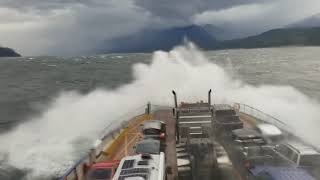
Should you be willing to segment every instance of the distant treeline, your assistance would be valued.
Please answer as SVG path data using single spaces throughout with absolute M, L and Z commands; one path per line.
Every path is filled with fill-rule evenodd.
M 13 50 L 13 49 L 5 47 L 0 47 L 0 57 L 19 57 L 22 56 Z
M 314 27 L 312 28 L 294 28 L 276 29 L 268 31 L 256 36 L 253 36 L 241 39 L 226 41 L 222 42 L 220 48 L 255 48 L 268 47 L 291 46 L 320 46 L 320 27 Z

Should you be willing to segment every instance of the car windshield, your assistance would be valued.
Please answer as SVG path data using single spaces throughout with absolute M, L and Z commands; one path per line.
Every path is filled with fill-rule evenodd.
M 237 140 L 238 143 L 242 146 L 258 146 L 266 144 L 264 140 L 260 138 L 255 138 L 253 139 L 245 139 Z
M 247 156 L 256 156 L 261 154 L 262 149 L 258 147 L 247 147 L 242 150 L 247 153 Z
M 277 151 L 288 159 L 296 163 L 298 159 L 298 153 L 297 153 L 288 147 L 284 145 L 280 145 L 276 147 L 276 149 Z
M 239 136 L 238 139 L 245 140 L 260 140 L 261 138 L 261 137 L 254 135 L 248 135 L 244 136 Z
M 136 153 L 141 154 L 145 153 L 154 154 L 159 154 L 160 152 L 160 144 L 156 142 L 141 142 L 143 143 L 139 143 L 136 147 Z
M 293 151 L 290 151 L 292 152 L 288 154 L 290 160 L 294 162 L 297 162 L 298 160 L 298 155 L 299 157 L 298 153 L 297 153 Z
M 89 175 L 90 179 L 111 179 L 112 177 L 112 169 L 95 169 L 91 171 L 90 170 Z
M 146 129 L 142 132 L 146 135 L 159 135 L 160 134 L 160 130 L 158 129 Z
M 289 150 L 291 149 L 286 146 L 281 144 L 282 145 L 276 146 L 276 151 L 284 155 L 288 154 L 291 150 Z

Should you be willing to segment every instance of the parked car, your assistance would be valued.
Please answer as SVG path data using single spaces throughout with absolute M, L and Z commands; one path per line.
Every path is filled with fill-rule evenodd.
M 315 177 L 320 178 L 320 152 L 319 152 L 314 148 L 308 145 L 303 144 L 303 143 L 291 141 L 292 142 L 288 142 L 277 145 L 274 149 L 274 155 L 276 162 L 276 164 L 283 164 L 287 166 L 297 167 L 302 168 L 307 170 L 315 176 Z
M 303 169 L 299 168 L 287 167 L 267 166 L 256 166 L 250 169 L 249 168 L 248 179 L 251 180 L 316 180 L 316 178 L 314 177 L 309 173 Z
M 271 143 L 275 144 L 279 143 L 284 140 L 284 135 L 281 130 L 277 127 L 271 124 L 263 123 L 262 124 L 258 124 L 256 130 L 269 142 L 267 143 Z
M 160 140 L 165 140 L 166 134 L 166 124 L 164 122 L 157 120 L 150 120 L 145 122 L 144 122 L 143 126 L 143 130 L 142 131 L 145 139 L 150 139 L 148 138 Z
M 113 177 L 119 165 L 120 161 L 113 161 L 109 162 L 102 162 L 96 163 L 90 166 L 86 174 L 86 180 L 111 180 Z
M 266 145 L 267 143 L 260 133 L 255 130 L 251 129 L 244 128 L 242 129 L 237 129 L 232 131 L 231 136 L 236 146 L 239 146 L 243 148 L 245 147 L 254 146 L 259 146 Z
M 214 105 L 213 111 L 214 113 L 214 122 L 215 132 L 219 133 L 217 134 L 228 132 L 226 133 L 230 133 L 230 131 L 243 128 L 243 123 L 238 116 L 235 111 L 231 106 L 223 104 L 217 104 L 219 105 Z
M 138 142 L 135 146 L 135 150 L 136 154 L 159 154 L 161 150 L 160 142 L 159 140 L 151 139 L 145 139 L 143 140 Z
M 282 160 L 286 160 L 286 162 L 290 162 L 293 165 L 297 167 L 307 167 L 320 165 L 320 154 L 317 150 L 310 146 L 303 144 L 299 142 L 287 142 L 275 146 L 274 151 L 278 157 Z
M 235 165 L 242 177 L 246 177 L 248 168 L 254 165 L 263 165 L 268 162 L 272 161 L 272 157 L 268 151 L 272 151 L 272 147 L 269 147 L 267 143 L 263 138 L 260 133 L 259 134 L 256 130 L 244 128 L 242 129 L 238 129 L 231 131 L 231 136 L 232 142 L 228 145 L 231 153 L 231 157 Z

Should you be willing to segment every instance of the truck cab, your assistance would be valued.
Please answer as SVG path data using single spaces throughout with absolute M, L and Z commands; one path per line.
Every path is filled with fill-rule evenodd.
M 284 164 L 290 166 L 306 169 L 319 179 L 320 177 L 320 152 L 319 152 L 314 148 L 310 146 L 297 142 L 286 142 L 288 143 L 283 143 L 276 146 L 275 146 L 274 150 L 276 161 L 277 159 L 277 164 Z
M 269 147 L 266 141 L 265 141 L 260 133 L 253 129 L 242 128 L 244 129 L 239 129 L 233 130 L 231 133 L 231 137 L 232 141 L 229 146 L 228 144 L 230 150 L 232 151 L 231 156 L 239 172 L 243 177 L 247 176 L 247 172 L 250 167 L 257 165 L 263 165 L 268 162 L 272 161 L 272 157 L 268 151 L 271 151 L 271 147 Z
M 275 146 L 274 150 L 277 155 L 278 155 L 280 159 L 285 160 L 289 162 L 293 165 L 299 167 L 307 167 L 311 166 L 320 165 L 320 152 L 317 151 L 313 148 L 309 146 L 300 143 L 296 143 L 291 142 L 287 143 L 283 143 Z

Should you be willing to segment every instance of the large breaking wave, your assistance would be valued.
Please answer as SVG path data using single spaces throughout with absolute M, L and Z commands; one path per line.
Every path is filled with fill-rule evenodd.
M 137 64 L 133 66 L 134 81 L 115 90 L 98 89 L 85 95 L 74 92 L 63 92 L 47 106 L 45 111 L 39 116 L 20 125 L 10 132 L 0 137 L 0 151 L 5 154 L 7 164 L 28 171 L 27 179 L 32 179 L 59 175 L 79 156 L 79 152 L 87 150 L 105 125 L 113 122 L 122 114 L 150 101 L 155 104 L 166 105 L 173 105 L 170 90 L 175 89 L 178 93 L 179 99 L 183 101 L 198 101 L 206 98 L 207 89 L 213 89 L 213 103 L 226 103 L 239 102 L 251 105 L 272 115 L 291 125 L 299 134 L 316 144 L 320 144 L 320 139 L 315 135 L 319 126 L 320 108 L 319 103 L 311 99 L 290 86 L 274 86 L 270 85 L 254 86 L 244 83 L 235 76 L 229 73 L 219 66 L 209 61 L 203 53 L 196 48 L 192 43 L 178 47 L 169 52 L 155 52 L 150 64 Z

